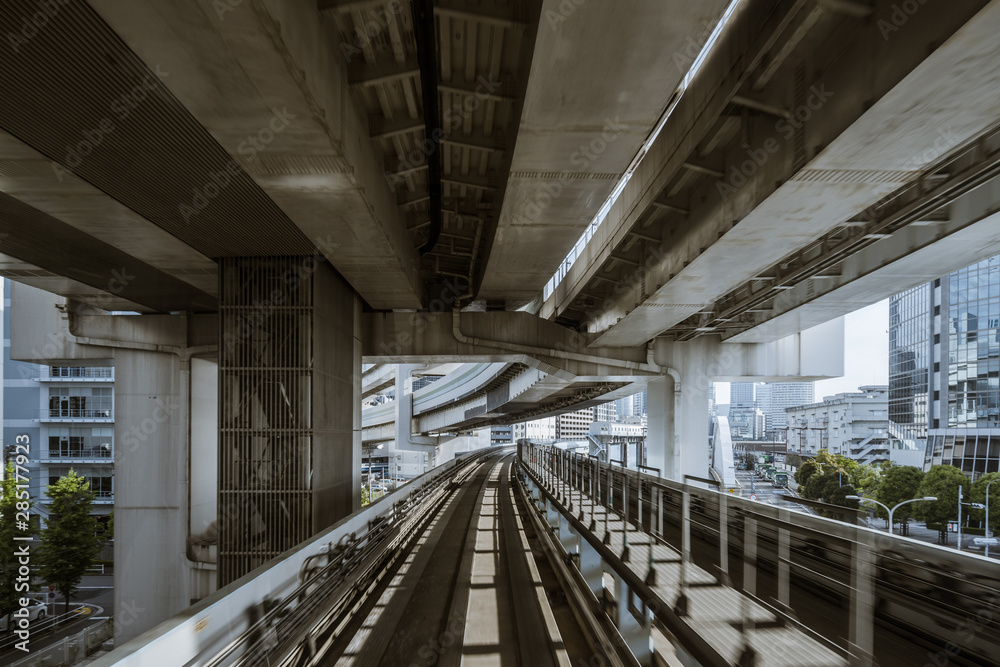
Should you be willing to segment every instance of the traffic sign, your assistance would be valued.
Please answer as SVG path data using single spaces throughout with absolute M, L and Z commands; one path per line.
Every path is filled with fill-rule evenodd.
M 749 499 L 753 501 L 756 501 L 757 499 L 757 495 L 752 493 L 752 494 L 749 495 Z
M 976 509 L 985 509 L 985 505 L 984 504 L 976 503 L 969 503 L 968 505 L 973 508 Z
M 978 537 L 973 540 L 975 544 L 979 545 L 983 545 L 996 546 L 1000 541 L 996 538 L 992 538 Z

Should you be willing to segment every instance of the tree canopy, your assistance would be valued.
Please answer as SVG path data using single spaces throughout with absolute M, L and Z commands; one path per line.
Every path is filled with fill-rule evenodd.
M 933 502 L 915 503 L 914 515 L 928 522 L 944 524 L 950 520 L 957 519 L 958 504 L 958 488 L 963 487 L 963 492 L 966 496 L 971 487 L 971 482 L 956 466 L 937 465 L 932 467 L 923 477 L 916 496 L 935 496 L 938 500 Z
M 41 544 L 38 550 L 39 572 L 44 580 L 57 588 L 64 597 L 67 613 L 69 609 L 69 602 L 86 571 L 103 546 L 104 538 L 97 519 L 90 514 L 94 496 L 88 481 L 70 469 L 68 474 L 49 486 L 47 494 L 51 500 L 49 520 L 41 535 Z
M 995 472 L 983 475 L 973 484 L 971 490 L 972 502 L 982 503 L 985 504 L 986 500 L 986 491 L 987 485 L 996 480 L 989 489 L 989 519 L 994 531 L 1000 523 L 1000 473 Z M 980 519 L 985 520 L 985 510 L 972 510 L 971 516 Z
M 875 495 L 876 499 L 891 508 L 904 501 L 921 496 L 919 492 L 924 476 L 923 471 L 913 466 L 901 466 L 896 465 L 887 467 L 882 480 Z M 894 522 L 904 523 L 914 516 L 914 504 L 906 504 L 895 511 L 893 515 Z M 884 519 L 888 519 L 887 513 L 883 508 L 877 506 L 877 514 Z

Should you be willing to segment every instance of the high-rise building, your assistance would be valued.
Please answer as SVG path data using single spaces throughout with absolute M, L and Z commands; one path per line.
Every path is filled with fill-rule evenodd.
M 749 382 L 734 382 L 730 384 L 730 410 L 736 407 L 740 407 L 751 408 L 755 406 L 755 383 Z
M 925 468 L 937 464 L 955 465 L 972 478 L 1000 469 L 1000 308 L 1000 255 L 939 278 L 927 285 L 901 293 L 890 300 L 890 416 L 901 434 L 918 436 L 926 427 Z
M 594 421 L 613 422 L 617 421 L 617 416 L 616 403 L 613 401 L 598 405 L 593 408 L 594 412 Z
M 594 420 L 593 413 L 593 407 L 563 414 L 556 417 L 556 438 L 561 439 L 586 439 L 589 433 L 590 425 Z
M 765 414 L 765 439 L 774 440 L 788 440 L 786 408 L 809 404 L 814 401 L 814 382 L 779 382 L 777 383 L 768 383 L 768 389 L 770 393 L 767 410 Z
M 10 344 L 9 338 L 11 313 L 8 283 L 4 288 L 3 424 L 3 444 L 8 448 L 18 436 L 27 435 L 29 447 L 29 493 L 35 504 L 35 512 L 44 522 L 48 514 L 47 487 L 72 470 L 87 478 L 95 494 L 94 515 L 107 516 L 113 507 L 114 433 L 114 369 L 109 367 L 44 366 L 14 361 L 9 358 Z
M 925 442 L 929 425 L 928 414 L 930 390 L 929 358 L 931 350 L 930 304 L 931 284 L 924 284 L 891 297 L 889 303 L 889 417 L 897 438 Z

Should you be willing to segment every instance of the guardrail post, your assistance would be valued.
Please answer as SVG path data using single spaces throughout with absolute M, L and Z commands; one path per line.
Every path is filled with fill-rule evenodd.
M 663 489 L 659 488 L 657 493 L 658 501 L 657 533 L 662 539 L 663 535 Z
M 629 478 L 627 471 L 623 469 L 622 473 L 623 495 L 623 550 L 621 554 L 621 560 L 626 563 L 630 562 L 630 554 L 628 542 L 629 522 L 629 489 L 630 485 Z
M 687 568 L 690 557 L 690 493 L 685 489 L 682 493 L 681 540 L 681 556 L 679 586 L 679 593 L 673 609 L 678 616 L 686 616 L 688 612 L 687 581 Z
M 728 542 L 728 518 L 727 495 L 720 492 L 719 498 L 720 564 L 719 568 L 720 572 L 719 581 L 720 585 L 730 586 Z
M 743 647 L 739 665 L 753 665 L 755 652 L 750 644 L 749 635 L 753 627 L 750 604 L 750 597 L 756 594 L 757 539 L 757 520 L 747 516 L 745 520 L 744 533 L 744 566 L 743 587 L 744 593 L 741 597 L 741 637 Z
M 778 602 L 784 613 L 791 613 L 789 596 L 790 556 L 790 532 L 785 528 L 779 526 L 778 533 Z M 779 510 L 779 517 L 782 522 L 787 524 L 790 520 L 788 510 Z
M 610 463 L 608 468 L 607 489 L 607 500 L 605 505 L 604 522 L 604 530 L 603 545 L 611 545 L 611 539 L 608 522 L 613 500 L 612 473 L 611 466 Z
M 874 622 L 874 557 L 870 531 L 855 530 L 855 539 L 852 544 L 853 565 L 851 575 L 850 625 L 849 640 L 852 649 L 850 663 L 851 667 L 871 667 L 873 662 Z

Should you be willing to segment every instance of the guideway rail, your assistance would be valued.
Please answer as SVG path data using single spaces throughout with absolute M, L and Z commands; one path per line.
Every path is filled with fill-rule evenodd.
M 486 461 L 500 454 L 495 447 L 464 454 L 418 478 L 234 582 L 168 620 L 92 663 L 93 667 L 187 665 L 313 665 L 337 631 L 415 537 L 422 533 L 427 521 L 446 498 Z
M 558 449 L 540 447 L 521 441 L 518 450 L 531 494 L 596 598 L 605 599 L 605 572 L 613 577 L 614 622 L 639 664 L 655 665 L 651 633 L 654 622 L 671 643 L 673 652 L 685 665 L 694 661 L 702 665 L 782 665 L 790 667 L 848 666 L 846 653 L 810 634 L 750 597 L 717 582 L 716 577 L 691 563 L 688 537 L 678 552 L 655 535 L 658 524 L 662 535 L 662 510 L 657 518 L 647 512 L 646 520 L 653 528 L 648 532 L 638 529 L 630 523 L 628 485 L 615 489 L 610 467 Z M 581 466 L 600 466 L 608 478 L 596 473 L 584 479 Z M 623 513 L 615 511 L 615 493 Z M 642 525 L 642 515 L 630 519 Z
M 653 617 L 681 641 L 685 626 L 693 628 L 706 607 L 716 603 L 728 609 L 728 618 L 720 611 L 719 624 L 697 632 L 724 654 L 725 664 L 737 663 L 748 644 L 759 664 L 796 664 L 795 660 L 771 662 L 766 653 L 786 627 L 796 629 L 804 639 L 831 650 L 851 665 L 947 663 L 952 666 L 994 664 L 1000 652 L 1000 570 L 988 559 L 835 520 L 814 516 L 615 466 L 551 446 L 519 442 L 523 471 L 568 549 L 583 570 L 589 551 L 596 553 L 604 569 L 627 568 L 618 574 L 637 598 L 659 606 Z M 746 603 L 768 614 L 771 621 L 763 627 L 753 611 L 754 628 L 738 608 Z

